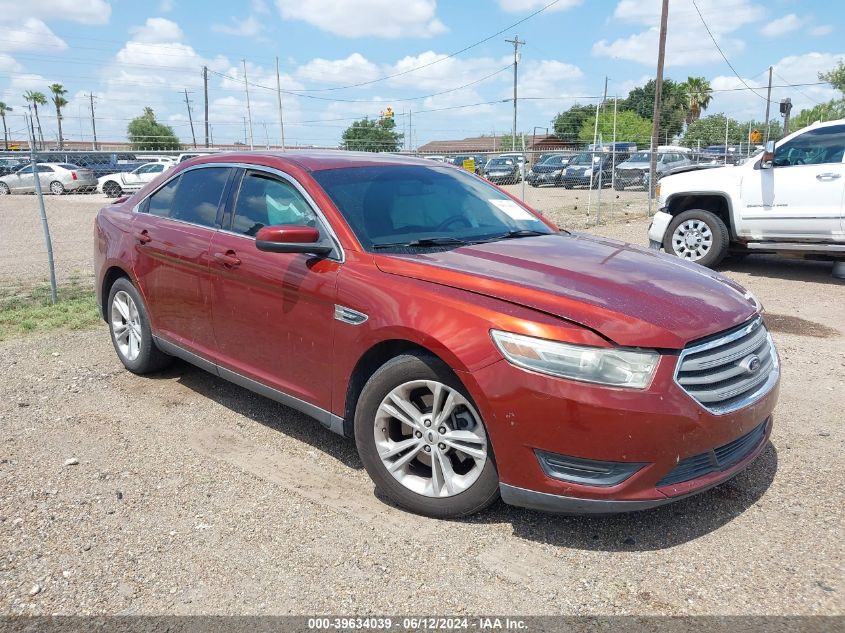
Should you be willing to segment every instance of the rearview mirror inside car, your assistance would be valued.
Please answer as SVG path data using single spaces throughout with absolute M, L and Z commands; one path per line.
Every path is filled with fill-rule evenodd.
M 333 248 L 330 244 L 320 241 L 320 231 L 314 227 L 295 225 L 286 225 L 284 226 L 267 226 L 260 229 L 256 235 L 256 248 L 262 251 L 280 253 L 306 253 L 320 255 L 327 255 L 332 252 Z

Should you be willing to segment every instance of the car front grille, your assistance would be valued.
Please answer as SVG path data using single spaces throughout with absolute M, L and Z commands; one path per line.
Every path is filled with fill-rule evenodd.
M 762 397 L 774 387 L 779 377 L 779 365 L 775 346 L 760 317 L 751 322 L 717 337 L 684 349 L 680 354 L 675 379 L 679 386 L 706 409 L 715 414 L 724 414 L 746 406 Z
M 769 418 L 748 433 L 727 444 L 710 451 L 689 457 L 682 460 L 662 479 L 655 486 L 660 487 L 686 482 L 714 472 L 724 471 L 739 463 L 756 449 L 761 443 L 765 437 Z

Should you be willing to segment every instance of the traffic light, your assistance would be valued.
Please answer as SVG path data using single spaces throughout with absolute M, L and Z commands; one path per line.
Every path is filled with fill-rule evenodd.
M 386 119 L 391 119 L 391 121 L 394 117 L 394 113 L 393 109 L 389 106 L 388 106 L 383 113 L 383 117 Z

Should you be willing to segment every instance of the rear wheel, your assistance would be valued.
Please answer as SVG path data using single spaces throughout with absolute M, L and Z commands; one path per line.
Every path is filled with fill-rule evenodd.
M 362 391 L 355 412 L 355 435 L 357 448 L 367 471 L 378 489 L 400 506 L 417 513 L 438 518 L 455 518 L 478 512 L 493 503 L 498 496 L 498 478 L 487 433 L 481 417 L 461 384 L 445 364 L 434 356 L 408 354 L 391 359 L 371 377 Z
M 65 193 L 65 188 L 61 182 L 57 181 L 50 182 L 49 188 L 50 192 L 55 195 L 61 195 Z
M 156 346 L 151 333 L 149 316 L 142 299 L 136 288 L 126 277 L 117 280 L 112 286 L 109 293 L 107 317 L 112 341 L 116 352 L 123 365 L 130 371 L 137 374 L 143 374 L 163 369 L 173 361 L 172 357 L 160 351 Z
M 5 183 L 0 182 L 0 195 L 9 195 L 11 192 L 9 186 Z
M 706 210 L 694 209 L 680 213 L 669 225 L 664 240 L 664 248 L 668 253 L 672 253 L 681 258 L 690 261 L 712 268 L 719 264 L 724 258 L 727 253 L 729 244 L 729 235 L 728 230 L 723 221 L 716 215 Z

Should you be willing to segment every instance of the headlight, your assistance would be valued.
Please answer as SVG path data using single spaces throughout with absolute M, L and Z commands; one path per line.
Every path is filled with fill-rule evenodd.
M 611 348 L 596 348 L 553 341 L 495 330 L 490 330 L 493 341 L 506 359 L 516 366 L 554 376 L 618 387 L 643 389 L 648 386 L 658 364 L 659 356 L 658 352 Z
M 584 170 L 584 176 L 591 176 L 593 173 L 593 168 L 588 168 Z
M 563 172 L 562 168 L 557 170 L 553 171 L 552 175 L 554 176 L 558 176 L 562 174 Z

